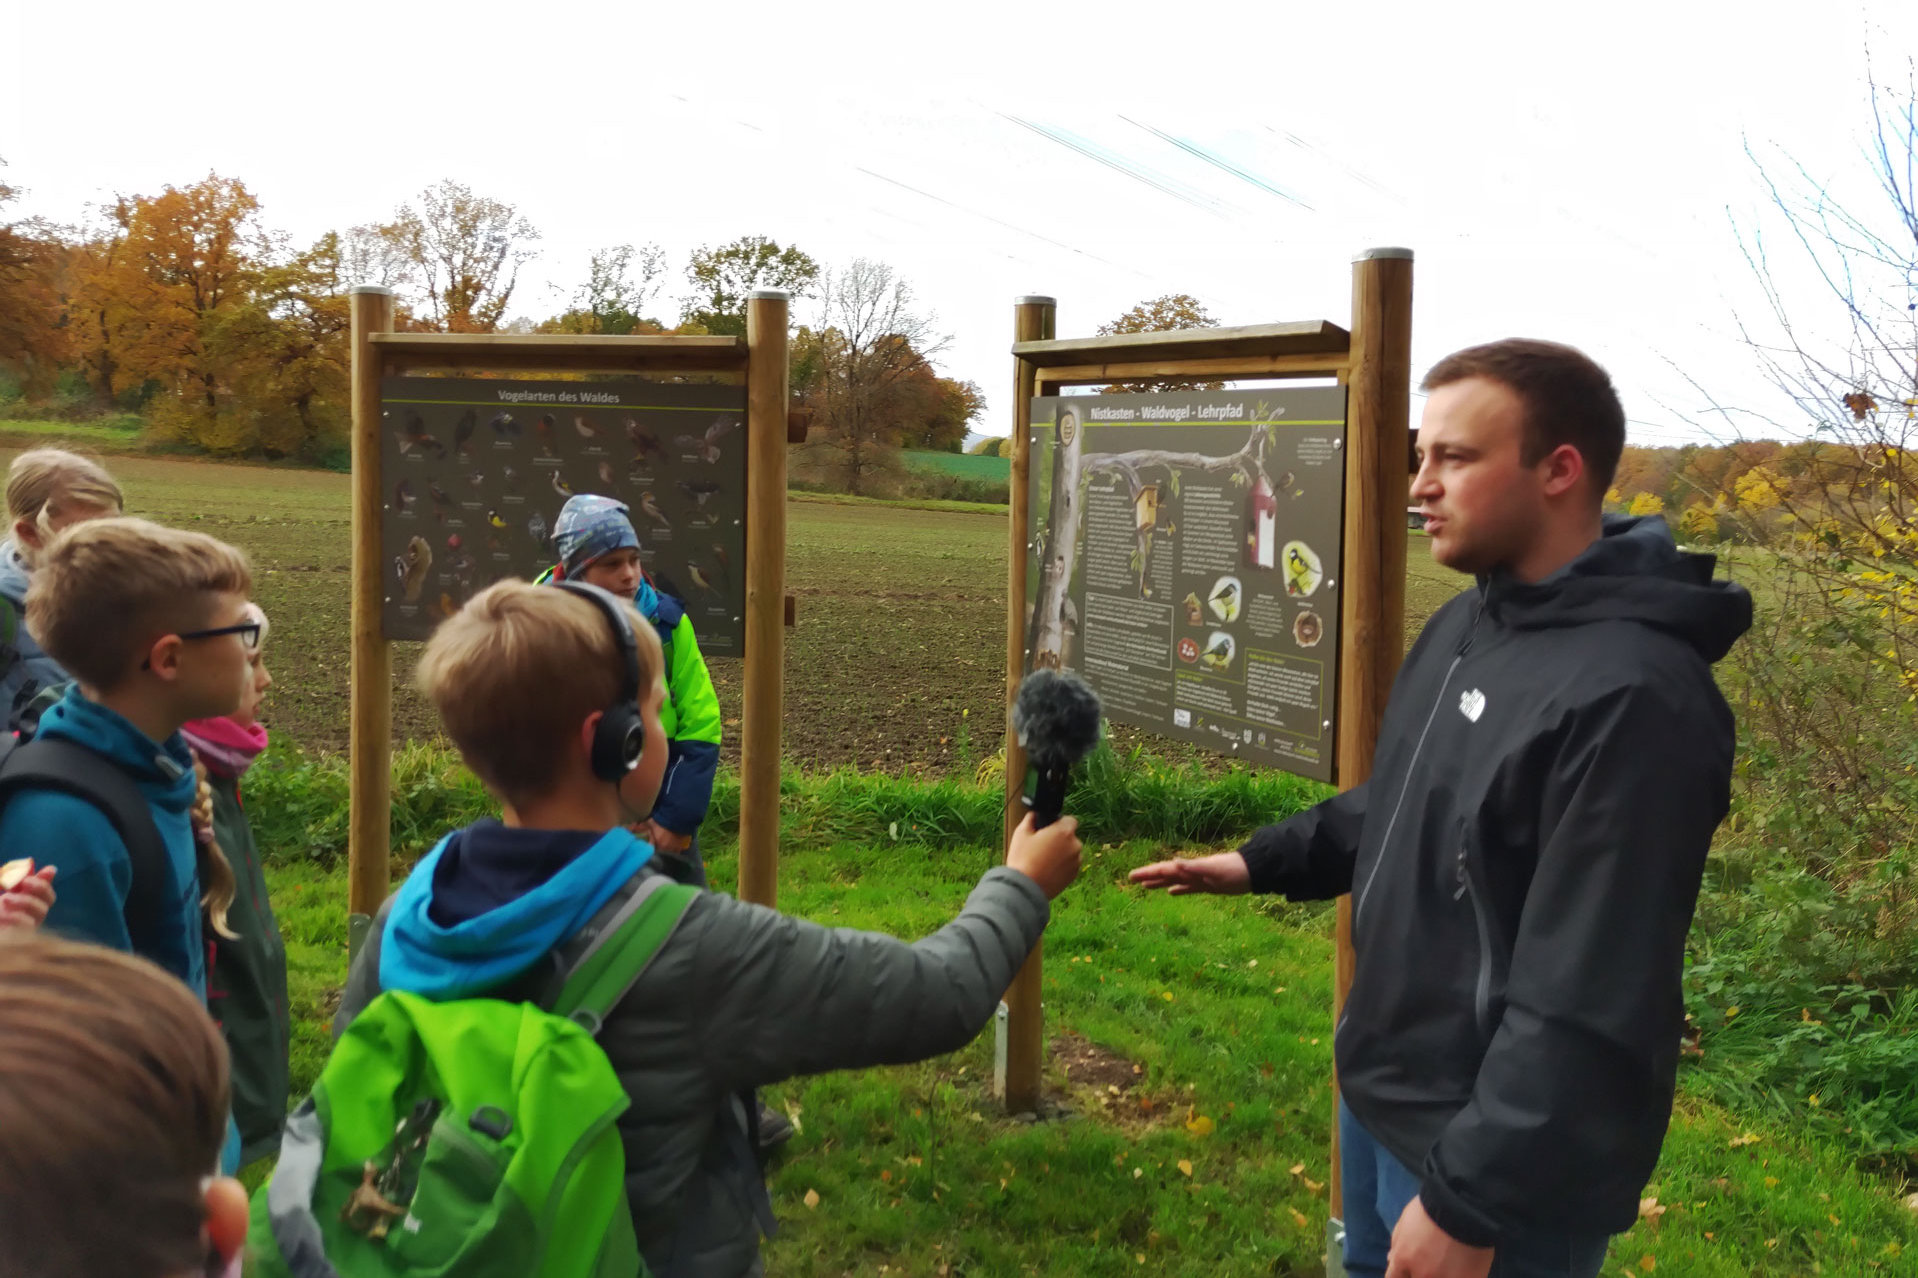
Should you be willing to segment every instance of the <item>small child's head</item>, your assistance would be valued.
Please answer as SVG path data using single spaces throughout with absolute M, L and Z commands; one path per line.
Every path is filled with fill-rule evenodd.
M 257 722 L 266 691 L 272 686 L 273 680 L 264 659 L 264 646 L 270 627 L 266 615 L 256 603 L 250 601 L 245 605 L 244 614 L 245 620 L 259 624 L 258 638 L 248 654 L 251 676 L 239 707 L 229 718 L 242 727 L 253 727 Z
M 63 530 L 44 550 L 26 599 L 27 624 L 45 651 L 70 672 L 91 695 L 132 691 L 177 723 L 232 714 L 241 705 L 255 673 L 249 659 L 259 631 L 246 612 L 252 575 L 242 552 L 204 534 L 171 529 L 139 519 L 114 517 L 88 521 Z
M 229 1100 L 228 1055 L 219 1031 L 189 988 L 145 959 L 98 946 L 31 933 L 0 942 L 0 1139 L 0 1268 L 26 1278 L 183 1278 L 206 1273 L 210 1254 L 229 1261 L 243 1242 L 246 1226 L 245 1192 L 233 1181 L 214 1181 L 226 1135 Z
M 628 676 L 621 641 L 605 611 L 571 591 L 508 579 L 496 583 L 474 597 L 435 631 L 418 666 L 418 683 L 439 712 L 445 730 L 473 772 L 515 811 L 555 795 L 584 793 L 610 784 L 592 772 L 593 736 L 606 710 L 618 703 Z M 632 639 L 645 740 L 641 763 L 618 790 L 629 806 L 650 805 L 662 780 L 668 743 L 659 722 L 663 661 L 659 639 L 628 603 L 619 602 Z
M 36 568 L 40 554 L 57 533 L 72 524 L 122 513 L 124 502 L 120 487 L 97 461 L 62 449 L 50 448 L 21 452 L 11 464 L 5 494 L 15 547 L 29 568 Z
M 554 537 L 560 560 L 560 578 L 599 586 L 622 598 L 633 598 L 644 575 L 640 565 L 640 543 L 630 519 L 629 507 L 613 498 L 580 493 L 568 499 L 556 521 Z

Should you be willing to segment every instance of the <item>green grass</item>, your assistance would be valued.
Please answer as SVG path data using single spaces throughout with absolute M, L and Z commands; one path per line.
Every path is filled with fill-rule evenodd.
M 844 494 L 793 490 L 789 494 L 790 501 L 833 506 L 868 507 L 901 510 L 920 510 L 996 516 L 1003 521 L 1008 513 L 1004 504 L 923 498 L 877 498 Z
M 1010 475 L 1010 459 L 926 450 L 902 450 L 901 457 L 907 468 L 972 479 L 1005 483 Z
M 124 451 L 143 445 L 144 422 L 136 415 L 120 415 L 81 422 L 0 417 L 0 445 L 10 444 L 25 447 L 53 445 L 74 445 L 99 451 Z
M 1264 901 L 1151 897 L 1123 885 L 1124 871 L 1164 852 L 1156 842 L 1088 846 L 1085 875 L 1056 906 L 1045 947 L 1048 1038 L 1076 1033 L 1119 1057 L 1120 1091 L 1069 1081 L 1053 1061 L 1048 1078 L 1069 1116 L 1032 1125 L 1002 1116 L 990 1097 L 992 1033 L 942 1061 L 798 1080 L 770 1089 L 769 1101 L 798 1115 L 802 1130 L 771 1176 L 783 1234 L 768 1247 L 769 1272 L 785 1275 L 1078 1274 L 1300 1275 L 1319 1272 L 1329 1171 L 1331 912 Z M 1606 1274 L 1657 1272 L 1686 1276 L 1900 1273 L 1900 1254 L 1918 1245 L 1918 1219 L 1899 1203 L 1900 1186 L 1860 1175 L 1835 1145 L 1744 1122 L 1685 1092 L 1649 1195 L 1667 1210 L 1616 1240 Z M 982 846 L 791 841 L 781 864 L 781 908 L 819 922 L 920 937 L 947 921 L 992 855 Z M 292 966 L 295 1084 L 305 1087 L 325 1057 L 333 993 L 345 974 L 344 873 L 283 861 L 268 871 Z M 735 848 L 718 841 L 707 850 L 715 884 L 730 885 L 736 873 Z

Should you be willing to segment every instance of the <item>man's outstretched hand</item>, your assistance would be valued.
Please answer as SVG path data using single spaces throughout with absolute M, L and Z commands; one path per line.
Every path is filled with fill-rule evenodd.
M 1202 857 L 1166 860 L 1141 867 L 1130 872 L 1130 881 L 1149 889 L 1165 889 L 1172 895 L 1197 893 L 1220 894 L 1243 894 L 1250 890 L 1249 872 L 1243 856 L 1235 851 Z

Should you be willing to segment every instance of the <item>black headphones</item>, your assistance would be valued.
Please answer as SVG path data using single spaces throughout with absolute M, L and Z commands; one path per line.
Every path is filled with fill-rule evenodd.
M 557 579 L 550 584 L 590 601 L 607 619 L 621 654 L 624 671 L 619 699 L 605 710 L 595 732 L 591 753 L 591 766 L 596 777 L 615 784 L 637 767 L 643 750 L 644 732 L 639 703 L 641 689 L 636 639 L 625 607 L 609 591 L 584 582 Z

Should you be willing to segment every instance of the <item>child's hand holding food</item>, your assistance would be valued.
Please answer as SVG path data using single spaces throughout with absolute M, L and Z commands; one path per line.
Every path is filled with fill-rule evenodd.
M 0 929 L 36 929 L 43 923 L 55 899 L 52 883 L 57 867 L 49 866 L 35 872 L 31 858 L 13 861 L 0 866 Z

